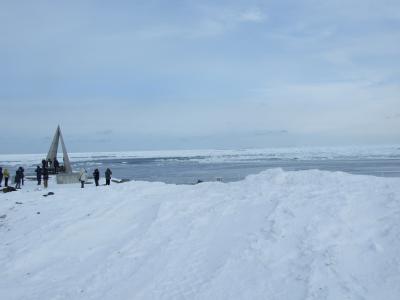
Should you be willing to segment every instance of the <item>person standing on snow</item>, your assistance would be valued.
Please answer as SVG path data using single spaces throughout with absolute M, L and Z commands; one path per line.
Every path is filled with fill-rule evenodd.
M 42 170 L 47 167 L 47 163 L 45 159 L 43 159 L 42 162 Z
M 6 167 L 3 171 L 3 175 L 5 184 L 5 187 L 9 187 L 8 186 L 9 172 L 7 168 Z
M 111 177 L 112 173 L 110 169 L 108 167 L 105 172 L 106 184 L 106 185 L 110 185 Z
M 22 185 L 24 185 L 24 168 L 23 167 L 19 167 L 20 172 L 20 176 Z
M 47 168 L 46 167 L 42 169 L 43 178 L 44 188 L 47 188 L 48 186 L 49 173 Z
M 98 169 L 96 168 L 93 173 L 93 176 L 95 181 L 95 185 L 98 186 L 99 186 L 99 182 L 100 174 Z
M 42 170 L 39 165 L 38 165 L 36 169 L 35 169 L 37 181 L 39 183 L 36 185 L 41 185 L 41 182 Z
M 21 188 L 22 172 L 20 168 L 18 169 L 17 169 L 14 180 L 15 182 L 15 188 L 17 189 L 21 189 Z
M 3 176 L 3 171 L 1 166 L 0 168 L 0 187 L 1 187 Z
M 57 158 L 54 159 L 54 163 L 53 166 L 54 164 L 55 174 L 58 174 L 59 169 L 60 165 L 58 160 L 57 159 Z
M 50 170 L 52 167 L 52 163 L 53 163 L 51 159 L 49 158 L 47 161 L 47 166 Z
M 87 173 L 85 169 L 81 169 L 80 174 L 80 175 L 79 179 L 81 183 L 81 188 L 84 188 L 85 181 L 87 180 Z

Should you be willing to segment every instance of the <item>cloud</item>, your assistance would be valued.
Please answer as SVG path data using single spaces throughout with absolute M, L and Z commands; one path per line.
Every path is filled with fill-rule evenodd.
M 171 23 L 154 26 L 148 26 L 139 30 L 134 33 L 135 36 L 146 39 L 169 38 L 187 38 L 191 39 L 216 37 L 235 30 L 239 28 L 242 24 L 249 23 L 261 23 L 267 21 L 267 16 L 261 9 L 257 8 L 248 9 L 248 8 L 233 8 L 206 6 L 204 7 L 198 7 L 199 15 L 191 19 L 187 20 L 185 18 L 183 25 L 179 20 L 175 23 Z
M 239 17 L 238 20 L 244 22 L 253 22 L 257 23 L 266 21 L 267 17 L 266 16 L 261 10 L 257 9 L 252 9 L 254 10 L 249 10 L 245 11 L 237 16 Z
M 265 136 L 278 135 L 286 134 L 290 133 L 286 130 L 257 130 L 250 132 L 251 135 L 258 136 Z
M 385 119 L 391 120 L 394 119 L 400 119 L 400 113 L 393 113 L 395 114 L 390 114 L 385 116 Z
M 105 136 L 112 135 L 114 131 L 112 129 L 108 129 L 106 130 L 98 131 L 94 134 L 99 135 Z

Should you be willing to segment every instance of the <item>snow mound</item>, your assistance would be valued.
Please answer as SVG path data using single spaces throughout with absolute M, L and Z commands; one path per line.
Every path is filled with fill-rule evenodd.
M 55 186 L 49 189 L 54 195 L 43 197 L 44 192 L 28 185 L 23 191 L 0 195 L 0 299 L 261 299 L 400 299 L 400 179 L 350 175 L 339 172 L 306 171 L 290 172 L 275 169 L 247 177 L 244 181 L 225 184 L 218 182 L 193 185 L 169 185 L 161 183 L 134 182 L 106 187 Z

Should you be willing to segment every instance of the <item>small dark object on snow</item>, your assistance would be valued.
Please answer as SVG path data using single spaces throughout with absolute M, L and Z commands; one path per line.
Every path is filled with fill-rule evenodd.
M 8 216 L 5 214 L 4 214 L 0 216 L 0 219 L 4 219 Z
M 203 181 L 199 179 L 197 180 L 197 184 L 204 182 Z
M 40 212 L 37 212 L 37 214 L 40 214 Z
M 15 204 L 24 204 L 21 202 L 15 202 Z
M 47 192 L 49 193 L 42 195 L 45 197 L 52 195 L 54 195 L 54 193 L 52 192 Z
M 2 189 L 3 193 L 14 192 L 12 191 L 17 191 L 17 189 L 11 186 L 7 186 L 9 187 L 6 187 Z

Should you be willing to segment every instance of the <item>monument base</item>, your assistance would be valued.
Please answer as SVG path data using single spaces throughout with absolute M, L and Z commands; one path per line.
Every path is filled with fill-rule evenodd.
M 56 180 L 57 184 L 73 184 L 81 182 L 79 180 L 80 174 L 79 172 L 75 172 L 73 173 L 61 173 L 56 175 Z

